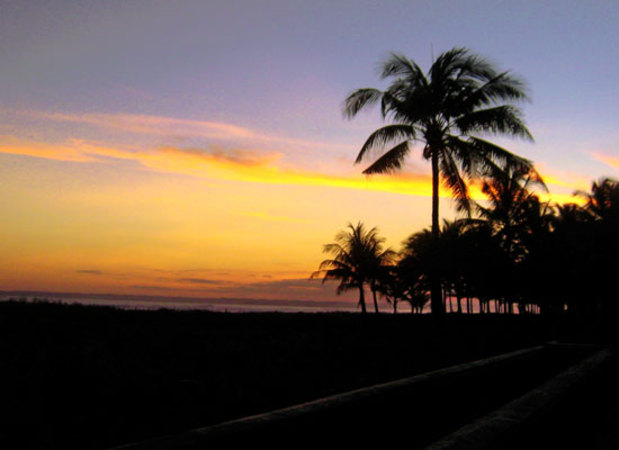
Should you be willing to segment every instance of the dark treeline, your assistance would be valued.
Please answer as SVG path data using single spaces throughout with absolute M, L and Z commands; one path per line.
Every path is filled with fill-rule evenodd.
M 402 168 L 408 155 L 416 148 L 432 168 L 432 208 L 431 227 L 410 236 L 399 253 L 383 248 L 384 239 L 379 237 L 376 229 L 366 230 L 362 223 L 352 225 L 323 250 L 333 257 L 324 261 L 312 277 L 339 280 L 338 293 L 353 289 L 358 290 L 361 310 L 367 312 L 364 286 L 370 287 L 375 311 L 379 311 L 377 297 L 384 297 L 396 312 L 399 301 L 409 302 L 412 312 L 421 313 L 429 302 L 433 315 L 442 313 L 561 314 L 567 311 L 581 317 L 610 317 L 615 307 L 613 301 L 613 277 L 619 272 L 616 258 L 618 247 L 619 183 L 611 178 L 594 182 L 590 192 L 577 192 L 581 202 L 556 206 L 542 201 L 536 191 L 547 188 L 532 162 L 488 141 L 486 137 L 499 136 L 533 139 L 523 119 L 523 113 L 514 103 L 529 99 L 524 81 L 464 48 L 454 48 L 439 55 L 425 73 L 415 61 L 394 52 L 379 66 L 379 77 L 390 82 L 388 89 L 364 88 L 355 90 L 345 99 L 343 112 L 349 118 L 374 105 L 379 107 L 382 118 L 390 123 L 372 133 L 361 148 L 355 163 L 371 158 L 375 161 L 364 170 L 364 174 L 389 173 Z M 439 184 L 443 184 L 454 200 L 458 211 L 465 217 L 451 222 L 439 220 Z M 487 199 L 479 203 L 471 198 L 469 185 L 477 181 Z
M 333 255 L 332 259 L 325 260 L 313 275 L 341 281 L 337 292 L 359 289 L 361 310 L 366 312 L 364 286 L 369 287 L 378 312 L 376 297 L 382 297 L 391 304 L 395 313 L 401 301 L 409 303 L 413 313 L 420 313 L 429 302 L 432 276 L 440 280 L 443 307 L 451 313 L 552 314 L 570 313 L 589 318 L 611 316 L 617 307 L 614 286 L 619 267 L 617 256 L 619 249 L 619 181 L 607 178 L 593 183 L 590 192 L 577 192 L 575 198 L 582 202 L 559 205 L 541 201 L 539 196 L 530 189 L 535 186 L 544 187 L 542 181 L 534 171 L 507 169 L 499 172 L 483 183 L 482 190 L 488 201 L 474 204 L 472 216 L 452 221 L 444 221 L 438 239 L 434 239 L 430 228 L 413 234 L 403 243 L 403 248 L 399 253 L 383 248 L 384 239 L 379 236 L 376 229 L 368 230 L 360 223 L 339 234 L 335 243 L 325 245 L 325 251 Z

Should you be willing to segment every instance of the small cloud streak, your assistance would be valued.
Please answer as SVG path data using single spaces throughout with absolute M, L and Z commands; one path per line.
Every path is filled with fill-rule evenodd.
M 75 271 L 76 273 L 92 275 L 102 275 L 103 273 L 103 272 L 99 270 L 89 269 L 80 269 Z
M 608 166 L 615 169 L 619 169 L 619 156 L 615 156 L 607 155 L 597 152 L 592 152 L 591 156 L 598 161 L 603 163 Z
M 177 281 L 184 283 L 198 284 L 207 285 L 218 285 L 222 284 L 222 280 L 218 280 L 199 278 L 179 278 Z
M 591 183 L 591 179 L 582 175 L 571 172 L 551 170 L 547 168 L 545 164 L 542 163 L 538 165 L 539 171 L 545 183 L 551 192 L 540 192 L 539 195 L 542 200 L 560 204 L 570 203 L 583 204 L 584 200 L 582 198 L 574 196 L 574 192 L 582 190 L 588 190 Z M 564 192 L 553 192 L 553 186 Z
M 161 137 L 193 138 L 223 141 L 232 141 L 236 143 L 240 141 L 284 144 L 310 148 L 323 147 L 341 147 L 343 146 L 323 142 L 298 139 L 264 133 L 245 127 L 222 122 L 175 118 L 171 117 L 131 114 L 115 114 L 93 113 L 76 114 L 66 113 L 54 113 L 35 111 L 22 111 L 17 114 L 35 119 L 58 122 L 82 124 L 120 132 Z
M 145 134 L 161 136 L 179 135 L 214 139 L 247 138 L 254 137 L 254 133 L 248 129 L 224 123 L 182 119 L 166 117 L 144 115 L 126 114 L 74 114 L 56 113 L 30 112 L 24 114 L 35 118 L 61 122 L 81 123 L 114 130 L 138 134 Z
M 170 292 L 178 291 L 178 288 L 168 286 L 154 285 L 131 285 L 130 288 L 133 288 L 143 290 L 165 291 Z
M 20 155 L 44 158 L 58 161 L 77 162 L 92 162 L 97 161 L 97 158 L 90 156 L 76 145 L 51 144 L 45 143 L 26 141 L 10 136 L 0 136 L 0 153 Z

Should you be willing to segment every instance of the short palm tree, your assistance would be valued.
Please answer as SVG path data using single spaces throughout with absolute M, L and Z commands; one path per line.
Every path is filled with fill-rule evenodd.
M 590 193 L 577 190 L 576 195 L 583 197 L 586 201 L 586 208 L 594 217 L 605 220 L 619 220 L 619 181 L 611 178 L 603 178 L 598 181 L 593 182 Z
M 364 290 L 365 284 L 370 284 L 373 293 L 376 312 L 378 312 L 376 293 L 378 281 L 383 274 L 383 267 L 391 263 L 396 253 L 389 249 L 383 249 L 384 238 L 379 237 L 377 228 L 368 229 L 360 222 L 356 225 L 348 224 L 347 230 L 341 231 L 336 235 L 334 243 L 326 244 L 323 249 L 324 253 L 332 254 L 333 258 L 325 260 L 320 264 L 318 271 L 312 273 L 311 278 L 323 277 L 323 282 L 330 280 L 340 280 L 337 290 L 337 294 L 353 289 L 359 289 L 359 305 L 363 313 L 367 313 Z
M 547 190 L 542 178 L 533 168 L 508 166 L 502 169 L 492 169 L 491 178 L 484 181 L 482 185 L 482 191 L 486 196 L 486 206 L 476 203 L 476 209 L 480 219 L 486 222 L 500 240 L 502 248 L 511 256 L 517 259 L 517 253 L 522 250 L 522 238 L 524 233 L 529 233 L 536 219 L 544 218 L 548 219 L 549 205 L 540 203 L 539 198 L 536 193 L 531 190 L 532 187 L 537 187 Z M 543 207 L 542 211 L 538 207 Z
M 468 181 L 485 174 L 490 168 L 507 164 L 516 166 L 531 167 L 530 162 L 478 136 L 498 134 L 533 140 L 524 122 L 520 110 L 508 103 L 527 99 L 523 82 L 506 72 L 499 72 L 490 63 L 462 48 L 455 48 L 441 54 L 433 63 L 426 75 L 417 64 L 402 55 L 394 53 L 382 64 L 380 77 L 393 80 L 385 91 L 369 88 L 356 90 L 347 97 L 344 104 L 344 114 L 350 118 L 366 107 L 379 102 L 383 119 L 389 119 L 392 123 L 377 130 L 369 136 L 357 156 L 356 163 L 363 161 L 377 151 L 380 155 L 364 172 L 365 174 L 386 173 L 399 169 L 410 152 L 412 143 L 419 142 L 423 144 L 422 157 L 432 163 L 432 234 L 438 240 L 439 232 L 439 183 L 441 179 L 453 194 L 461 211 L 470 211 Z M 432 284 L 432 309 L 435 314 L 443 312 L 439 286 L 435 280 Z M 396 144 L 391 149 L 384 151 L 387 144 Z

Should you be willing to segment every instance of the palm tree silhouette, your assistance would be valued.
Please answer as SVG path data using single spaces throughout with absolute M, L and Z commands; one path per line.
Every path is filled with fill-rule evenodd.
M 593 182 L 590 193 L 578 191 L 575 194 L 582 197 L 586 200 L 586 209 L 595 217 L 604 220 L 610 220 L 617 221 L 619 218 L 619 181 L 609 178 L 603 178 L 596 182 Z
M 333 255 L 333 258 L 322 261 L 317 272 L 312 273 L 311 278 L 323 277 L 323 282 L 330 280 L 340 280 L 336 293 L 338 294 L 355 288 L 359 290 L 359 305 L 363 313 L 367 313 L 364 288 L 365 284 L 369 283 L 373 294 L 375 310 L 378 314 L 378 307 L 376 295 L 380 278 L 383 274 L 384 266 L 390 264 L 396 253 L 390 249 L 383 249 L 384 238 L 378 236 L 378 231 L 376 227 L 367 231 L 363 223 L 359 222 L 354 226 L 349 223 L 346 230 L 340 232 L 336 235 L 334 243 L 326 244 L 322 252 Z
M 454 195 L 459 211 L 470 211 L 468 182 L 481 175 L 490 167 L 507 164 L 530 167 L 531 162 L 477 136 L 481 134 L 500 134 L 533 140 L 522 119 L 520 110 L 507 102 L 527 99 L 523 82 L 506 72 L 499 72 L 490 63 L 460 47 L 441 53 L 425 75 L 416 62 L 394 52 L 382 65 L 380 77 L 394 79 L 386 91 L 369 88 L 355 90 L 344 101 L 344 114 L 350 119 L 362 109 L 380 101 L 382 117 L 394 122 L 373 132 L 362 146 L 355 162 L 359 163 L 377 151 L 383 154 L 362 172 L 368 174 L 392 172 L 402 167 L 404 160 L 411 150 L 411 144 L 417 141 L 423 144 L 422 157 L 432 163 L 432 232 L 435 239 L 439 237 L 439 184 L 440 178 Z M 443 313 L 439 283 L 432 280 L 432 312 Z M 395 147 L 385 151 L 384 146 L 395 142 Z
M 508 165 L 504 168 L 493 168 L 490 173 L 491 177 L 483 182 L 482 191 L 486 196 L 486 207 L 475 202 L 475 208 L 481 220 L 485 221 L 499 239 L 502 248 L 516 261 L 526 251 L 523 247 L 522 239 L 524 235 L 531 232 L 531 227 L 535 227 L 536 221 L 545 217 L 549 205 L 545 203 L 541 212 L 539 197 L 530 189 L 536 186 L 548 191 L 542 178 L 533 167 L 514 166 Z

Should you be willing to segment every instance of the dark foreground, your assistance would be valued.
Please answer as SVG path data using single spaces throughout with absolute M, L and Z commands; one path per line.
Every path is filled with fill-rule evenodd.
M 0 349 L 2 357 L 0 420 L 2 448 L 102 448 L 200 427 L 426 371 L 529 346 L 557 338 L 575 339 L 571 330 L 536 317 L 447 317 L 439 321 L 429 317 L 395 316 L 387 315 L 363 317 L 357 314 L 231 314 L 171 311 L 125 311 L 108 308 L 0 302 Z M 470 388 L 491 390 L 508 400 L 522 391 L 513 380 L 491 378 Z M 553 370 L 543 369 L 539 376 L 550 375 Z M 529 376 L 527 383 L 536 383 L 538 378 Z

